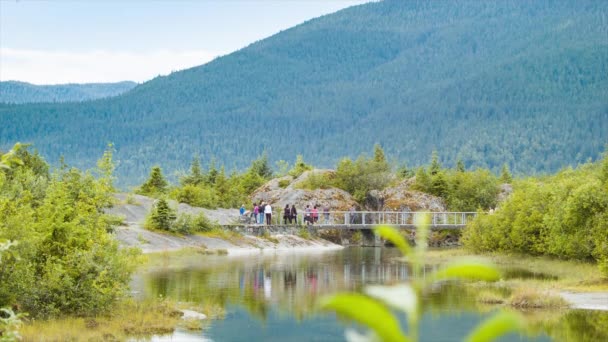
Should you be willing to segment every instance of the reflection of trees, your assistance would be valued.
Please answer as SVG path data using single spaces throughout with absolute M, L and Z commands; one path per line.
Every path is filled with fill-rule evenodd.
M 245 308 L 249 313 L 262 321 L 266 320 L 271 308 L 280 315 L 292 317 L 301 320 L 313 315 L 315 303 L 320 296 L 345 290 L 356 291 L 364 284 L 397 282 L 407 280 L 412 270 L 405 264 L 392 259 L 398 254 L 391 250 L 370 248 L 355 248 L 342 251 L 316 255 L 303 255 L 283 254 L 264 256 L 249 256 L 240 258 L 199 256 L 173 257 L 161 267 L 154 268 L 139 275 L 133 289 L 145 292 L 147 297 L 168 297 L 180 302 L 190 302 L 203 305 L 217 305 L 224 308 L 227 304 L 235 304 Z M 575 337 L 577 341 L 608 341 L 608 312 L 588 311 L 538 311 L 526 312 L 528 326 L 527 333 L 532 336 L 545 333 L 557 341 L 568 341 Z M 474 299 L 482 290 L 509 291 L 504 288 L 487 288 L 447 282 L 435 288 L 424 296 L 430 313 L 458 315 L 463 312 L 479 312 L 494 310 L 496 306 L 480 304 Z M 498 296 L 503 298 L 509 295 L 505 292 Z
M 380 251 L 376 249 L 353 249 L 348 251 L 311 255 L 282 254 L 266 256 L 252 256 L 241 258 L 222 258 L 193 256 L 189 258 L 198 258 L 198 263 L 186 258 L 173 257 L 169 263 L 165 262 L 166 267 L 154 269 L 142 274 L 146 296 L 156 296 L 161 295 L 182 302 L 206 303 L 224 306 L 229 303 L 241 305 L 257 317 L 265 319 L 270 304 L 279 310 L 280 314 L 303 318 L 311 314 L 315 307 L 315 302 L 320 296 L 343 290 L 357 290 L 365 283 L 389 283 L 408 278 L 409 270 L 405 264 L 391 261 L 393 253 L 389 250 Z

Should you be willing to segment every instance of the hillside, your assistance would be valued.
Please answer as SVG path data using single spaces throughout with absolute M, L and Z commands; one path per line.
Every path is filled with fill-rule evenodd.
M 117 171 L 123 185 L 141 183 L 153 164 L 163 165 L 167 172 L 186 168 L 193 155 L 200 152 L 203 162 L 214 158 L 229 169 L 244 167 L 265 149 L 272 160 L 286 159 L 292 163 L 298 153 L 319 167 L 333 166 L 338 157 L 370 151 L 375 141 L 382 144 L 389 157 L 412 166 L 428 162 L 432 149 L 437 149 L 444 165 L 451 165 L 460 157 L 468 167 L 485 166 L 497 170 L 505 161 L 516 174 L 547 172 L 598 157 L 608 139 L 608 2 L 602 1 L 387 1 L 356 6 L 307 22 L 201 66 L 151 80 L 116 98 L 73 104 L 0 105 L 0 149 L 10 146 L 14 141 L 31 142 L 53 163 L 63 154 L 68 163 L 91 167 L 109 141 L 115 144 L 120 165 Z
M 128 81 L 113 83 L 62 84 L 58 85 L 36 85 L 24 82 L 12 81 L 4 81 L 0 83 L 0 103 L 7 103 L 18 104 L 48 102 L 76 102 L 115 96 L 127 92 L 137 85 L 137 83 Z

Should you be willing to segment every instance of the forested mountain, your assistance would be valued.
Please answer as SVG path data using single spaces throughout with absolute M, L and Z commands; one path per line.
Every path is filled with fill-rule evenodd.
M 199 153 L 204 163 L 215 157 L 216 163 L 241 169 L 266 149 L 271 160 L 285 159 L 292 162 L 298 153 L 317 166 L 335 165 L 336 158 L 372 150 L 373 143 L 381 143 L 389 157 L 412 166 L 428 162 L 434 148 L 444 165 L 453 165 L 459 157 L 467 167 L 487 166 L 497 171 L 504 162 L 517 174 L 547 172 L 598 157 L 608 139 L 608 2 L 549 0 L 527 1 L 386 1 L 357 6 L 309 21 L 206 64 L 153 79 L 118 97 L 74 104 L 0 105 L 0 147 L 6 148 L 16 141 L 31 142 L 52 162 L 64 155 L 68 163 L 89 167 L 110 141 L 116 145 L 122 184 L 141 183 L 153 164 L 163 165 L 170 174 L 173 169 L 186 168 L 193 155 Z
M 47 102 L 75 102 L 102 98 L 114 96 L 124 93 L 136 86 L 138 83 L 127 81 L 112 83 L 97 83 L 75 84 L 43 85 L 36 85 L 24 82 L 14 81 L 4 81 L 0 83 L 0 102 L 17 104 Z

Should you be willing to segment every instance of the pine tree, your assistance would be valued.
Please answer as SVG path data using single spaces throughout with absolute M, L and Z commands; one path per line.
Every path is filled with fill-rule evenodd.
M 151 212 L 149 220 L 149 227 L 155 229 L 170 231 L 173 223 L 176 219 L 176 215 L 175 211 L 171 208 L 166 200 L 161 198 L 162 199 L 157 200 Z
M 268 157 L 266 152 L 264 152 L 262 156 L 261 156 L 257 159 L 253 161 L 250 168 L 257 174 L 263 178 L 266 179 L 270 179 L 272 176 L 272 172 L 271 168 L 269 164 Z
M 415 177 L 416 182 L 414 187 L 415 189 L 420 191 L 429 193 L 431 189 L 431 179 L 426 171 L 423 167 L 419 167 L 417 171 Z
M 388 162 L 386 160 L 385 154 L 380 144 L 376 143 L 374 146 L 374 155 L 373 160 L 378 163 L 384 163 Z
M 154 166 L 151 171 L 150 175 L 148 179 L 140 188 L 137 193 L 144 195 L 154 196 L 156 195 L 165 193 L 167 190 L 168 184 L 163 175 L 162 174 L 162 169 L 158 166 Z
M 505 163 L 502 168 L 501 173 L 500 181 L 503 183 L 511 183 L 512 181 L 512 175 L 511 175 L 507 164 Z
M 295 178 L 296 178 L 306 171 L 312 170 L 314 168 L 310 165 L 305 163 L 305 162 L 302 155 L 297 155 L 293 168 L 287 173 Z
M 457 161 L 457 163 L 456 168 L 457 172 L 464 172 L 466 171 L 465 166 L 463 161 L 459 158 Z
M 215 159 L 213 158 L 212 157 L 206 177 L 206 183 L 210 185 L 214 184 L 216 183 L 216 179 L 218 175 L 218 171 L 215 164 Z
M 205 180 L 204 176 L 201 168 L 199 156 L 195 156 L 192 161 L 190 171 L 190 173 L 180 179 L 180 183 L 185 186 L 186 185 L 193 185 L 197 186 L 202 184 Z
M 430 174 L 433 175 L 437 174 L 441 169 L 441 165 L 439 162 L 438 154 L 436 150 L 435 149 L 432 153 L 432 159 L 430 167 Z
M 102 156 L 97 163 L 97 170 L 100 175 L 99 182 L 104 187 L 104 191 L 111 192 L 115 191 L 114 184 L 115 177 L 114 173 L 116 166 L 113 161 L 113 155 L 115 151 L 114 147 L 111 142 L 107 147 Z

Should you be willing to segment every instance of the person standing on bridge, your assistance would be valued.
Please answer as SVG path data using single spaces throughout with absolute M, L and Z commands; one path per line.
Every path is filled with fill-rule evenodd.
M 290 212 L 290 225 L 292 222 L 293 219 L 297 225 L 297 211 L 295 207 L 295 203 L 294 205 L 293 203 Z
M 262 201 L 259 207 L 259 224 L 264 224 L 265 210 L 264 211 L 265 206 L 265 202 L 263 201 Z
M 266 221 L 267 225 L 271 225 L 272 212 L 272 208 L 271 208 L 270 204 L 266 204 L 264 208 L 264 212 L 266 217 Z
M 324 224 L 329 224 L 330 212 L 330 210 L 329 205 L 325 205 L 323 206 L 324 220 Z
M 283 215 L 284 223 L 286 226 L 288 220 L 291 221 L 291 212 L 290 208 L 288 204 L 286 204 Z
M 319 213 L 318 212 L 318 208 L 315 204 L 312 210 L 312 223 L 315 224 L 318 222 L 318 217 Z
M 255 203 L 253 203 L 253 211 L 254 223 L 258 223 L 259 206 Z

